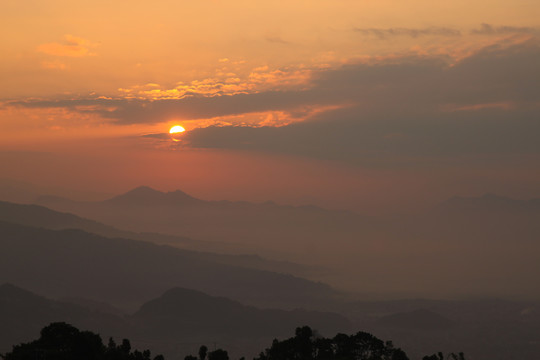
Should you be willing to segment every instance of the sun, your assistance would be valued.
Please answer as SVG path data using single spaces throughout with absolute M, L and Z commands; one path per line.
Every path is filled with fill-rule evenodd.
M 181 133 L 185 131 L 185 128 L 179 125 L 174 125 L 176 126 L 172 126 L 169 131 L 170 134 L 174 134 Z
M 181 141 L 181 135 L 184 131 L 185 133 L 185 128 L 179 125 L 174 125 L 169 129 L 169 133 L 170 137 L 173 141 L 177 142 Z

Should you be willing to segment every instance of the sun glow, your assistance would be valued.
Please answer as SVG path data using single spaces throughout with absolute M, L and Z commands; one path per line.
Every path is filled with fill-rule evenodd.
M 179 125 L 174 125 L 176 126 L 171 127 L 169 131 L 170 135 L 171 134 L 181 133 L 185 131 L 185 128 Z

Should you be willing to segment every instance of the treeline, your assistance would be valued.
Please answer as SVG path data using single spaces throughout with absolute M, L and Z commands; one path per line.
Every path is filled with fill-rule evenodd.
M 163 356 L 159 355 L 152 358 L 149 350 L 141 351 L 136 350 L 132 351 L 130 341 L 125 338 L 119 346 L 110 338 L 107 346 L 104 345 L 100 336 L 89 331 L 81 331 L 71 325 L 61 322 L 57 322 L 49 325 L 42 329 L 40 334 L 40 338 L 31 342 L 14 346 L 12 351 L 2 356 L 3 360 L 34 360 L 38 359 L 43 360 L 164 360 Z
M 61 322 L 50 324 L 41 330 L 40 338 L 31 342 L 14 346 L 11 352 L 0 356 L 5 360 L 159 360 L 165 360 L 161 354 L 152 358 L 150 350 L 132 350 L 129 340 L 125 339 L 117 345 L 111 337 L 108 344 L 104 345 L 100 336 L 89 331 L 81 331 L 71 325 Z M 353 335 L 338 334 L 332 338 L 325 338 L 317 335 L 310 327 L 305 326 L 296 329 L 295 336 L 282 341 L 274 340 L 271 346 L 263 351 L 253 360 L 409 360 L 405 352 L 399 348 L 395 348 L 390 340 L 385 342 L 366 332 L 359 332 Z M 209 352 L 207 347 L 203 345 L 196 356 L 192 355 L 185 356 L 184 360 L 230 360 L 227 350 L 219 349 Z M 422 360 L 465 360 L 463 353 L 456 354 L 452 353 L 445 356 L 441 353 L 425 356 Z

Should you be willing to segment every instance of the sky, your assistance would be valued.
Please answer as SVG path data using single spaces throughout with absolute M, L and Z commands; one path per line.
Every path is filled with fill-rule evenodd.
M 135 186 L 148 185 L 161 190 L 181 190 L 205 199 L 273 201 L 289 204 L 313 204 L 368 213 L 400 212 L 425 207 L 455 195 L 474 196 L 491 193 L 518 198 L 540 197 L 540 2 L 531 0 L 453 1 L 274 0 L 270 1 L 106 1 L 80 2 L 53 0 L 28 2 L 3 1 L 0 7 L 0 79 L 0 155 L 1 177 L 109 194 L 124 192 Z M 174 124 L 188 130 L 174 139 L 167 133 Z

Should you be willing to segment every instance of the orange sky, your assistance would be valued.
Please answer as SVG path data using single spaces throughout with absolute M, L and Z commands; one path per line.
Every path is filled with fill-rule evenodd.
M 83 3 L 53 0 L 49 1 L 4 2 L 0 7 L 2 57 L 0 61 L 0 148 L 3 164 L 2 177 L 61 184 L 103 192 L 119 192 L 144 183 L 165 190 L 179 188 L 212 198 L 268 200 L 351 208 L 362 211 L 436 201 L 455 194 L 475 195 L 490 191 L 518 197 L 540 196 L 537 137 L 540 100 L 538 93 L 539 64 L 540 4 L 536 1 L 376 1 L 339 0 L 283 1 L 124 1 Z M 169 127 L 180 123 L 188 130 L 183 141 L 175 145 L 167 135 Z M 49 163 L 33 153 L 46 153 L 56 160 Z M 32 173 L 39 169 L 39 179 Z

